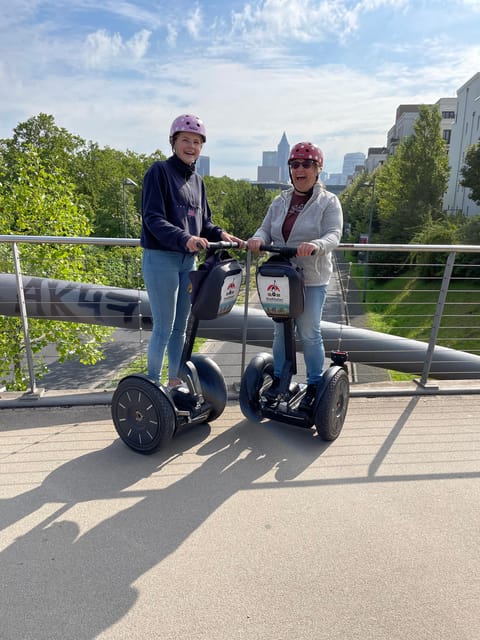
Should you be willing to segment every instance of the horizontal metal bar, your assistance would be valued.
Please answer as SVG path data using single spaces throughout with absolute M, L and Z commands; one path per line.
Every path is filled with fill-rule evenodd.
M 434 245 L 412 244 L 381 244 L 341 243 L 337 249 L 343 251 L 350 250 L 369 251 L 416 252 L 435 252 L 480 253 L 480 245 Z M 140 240 L 136 238 L 85 237 L 45 236 L 5 235 L 0 235 L 0 242 L 12 243 L 16 242 L 21 243 L 31 243 L 36 244 L 47 243 L 70 244 L 107 245 L 140 246 Z

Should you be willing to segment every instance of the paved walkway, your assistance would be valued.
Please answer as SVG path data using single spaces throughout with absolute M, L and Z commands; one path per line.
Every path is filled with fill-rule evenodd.
M 1 640 L 80 640 L 125 638 L 183 640 L 478 640 L 480 624 L 479 482 L 480 478 L 480 395 L 439 395 L 404 397 L 352 397 L 344 428 L 338 440 L 328 446 L 311 432 L 273 423 L 251 424 L 242 417 L 237 403 L 229 403 L 223 415 L 209 426 L 194 427 L 174 439 L 169 448 L 147 457 L 134 453 L 117 439 L 108 405 L 0 409 L 0 510 Z

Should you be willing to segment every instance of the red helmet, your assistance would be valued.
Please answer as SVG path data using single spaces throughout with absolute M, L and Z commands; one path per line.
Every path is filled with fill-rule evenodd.
M 289 165 L 293 160 L 314 160 L 322 169 L 324 158 L 322 150 L 317 146 L 311 142 L 307 141 L 303 141 L 294 145 L 291 149 L 288 161 Z
M 170 141 L 176 132 L 191 132 L 198 133 L 203 138 L 203 142 L 206 142 L 206 130 L 203 121 L 197 116 L 189 114 L 182 114 L 173 121 L 170 128 Z

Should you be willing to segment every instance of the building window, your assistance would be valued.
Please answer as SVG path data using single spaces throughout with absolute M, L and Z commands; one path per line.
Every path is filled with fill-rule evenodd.
M 451 130 L 449 129 L 442 131 L 442 136 L 446 143 L 449 144 L 450 144 L 451 134 Z
M 455 111 L 442 111 L 441 114 L 443 119 L 455 119 Z

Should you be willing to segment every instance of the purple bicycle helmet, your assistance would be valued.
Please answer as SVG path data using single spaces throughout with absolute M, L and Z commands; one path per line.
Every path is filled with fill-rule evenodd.
M 298 160 L 314 160 L 322 169 L 324 158 L 323 153 L 319 147 L 311 142 L 307 141 L 296 143 L 291 149 L 288 162 L 289 164 L 293 161 Z
M 204 123 L 199 117 L 189 114 L 182 114 L 173 121 L 170 128 L 170 140 L 171 142 L 174 135 L 179 132 L 191 132 L 199 134 L 203 138 L 203 142 L 206 142 L 206 132 Z

